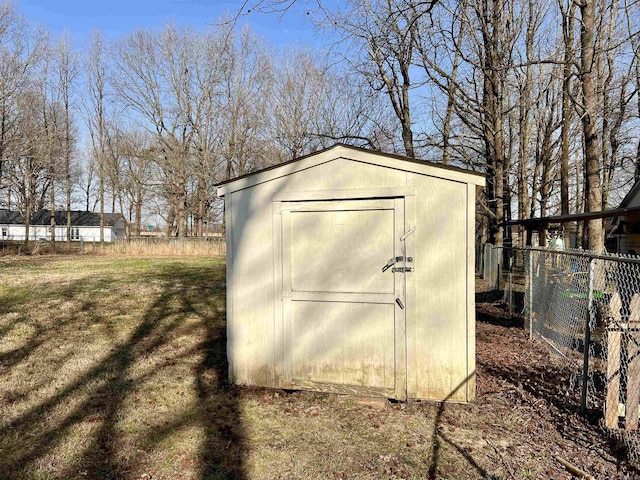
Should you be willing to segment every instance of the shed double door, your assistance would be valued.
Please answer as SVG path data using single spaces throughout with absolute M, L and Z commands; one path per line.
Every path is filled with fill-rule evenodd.
M 400 399 L 406 399 L 406 381 L 404 273 L 393 273 L 393 268 L 383 269 L 391 260 L 403 256 L 400 238 L 404 233 L 404 198 L 292 202 L 282 202 L 282 311 L 284 342 L 284 374 L 286 382 L 294 388 L 383 396 Z M 396 267 L 404 265 L 400 259 Z

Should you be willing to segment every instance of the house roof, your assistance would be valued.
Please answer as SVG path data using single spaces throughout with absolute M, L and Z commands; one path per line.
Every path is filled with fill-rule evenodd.
M 640 180 L 638 180 L 631 188 L 627 194 L 623 199 L 620 205 L 620 208 L 624 208 L 629 207 L 629 205 L 631 201 L 640 191 Z
M 585 212 L 570 214 L 542 217 L 523 219 L 518 219 L 505 222 L 501 225 L 523 225 L 527 227 L 536 229 L 552 223 L 564 223 L 576 221 L 583 221 L 602 218 L 611 218 L 613 219 L 630 215 L 635 215 L 640 214 L 640 205 L 630 206 L 631 201 L 640 191 L 640 179 L 632 187 L 622 201 L 618 208 L 593 212 Z
M 627 215 L 640 213 L 640 207 L 631 207 L 629 208 L 622 208 L 607 210 L 592 212 L 586 212 L 571 214 L 533 218 L 512 220 L 502 223 L 503 226 L 516 225 L 524 225 L 525 227 L 538 228 L 550 223 L 564 223 L 576 221 L 582 221 L 603 218 L 619 217 Z
M 71 211 L 71 226 L 100 226 L 100 217 L 99 213 L 84 211 Z M 12 211 L 5 209 L 0 209 L 0 224 L 7 225 L 22 225 L 25 223 L 22 214 L 16 211 Z M 51 211 L 46 209 L 32 212 L 30 225 L 51 225 Z M 108 213 L 104 213 L 104 222 L 105 226 L 113 226 L 118 220 L 122 218 L 121 214 Z M 66 225 L 67 221 L 66 211 L 55 211 L 55 221 L 56 225 Z
M 438 177 L 483 186 L 485 182 L 485 174 L 453 166 L 440 164 L 404 156 L 380 152 L 338 143 L 326 149 L 279 164 L 221 182 L 217 184 L 219 196 L 245 188 L 325 163 L 338 158 L 343 158 L 393 168 L 399 168 L 399 160 L 408 166 L 407 170 Z

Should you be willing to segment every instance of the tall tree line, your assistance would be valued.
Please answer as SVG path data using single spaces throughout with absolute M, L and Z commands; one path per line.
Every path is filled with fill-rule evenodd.
M 52 239 L 55 239 L 55 211 L 79 206 L 99 212 L 101 227 L 107 212 L 123 213 L 134 236 L 144 228 L 144 218 L 161 216 L 168 236 L 205 235 L 209 225 L 220 221 L 220 202 L 216 201 L 215 183 L 318 150 L 339 141 L 382 150 L 395 142 L 393 125 L 389 122 L 386 105 L 356 76 L 347 71 L 329 68 L 330 59 L 300 47 L 278 52 L 247 28 L 235 29 L 225 26 L 194 29 L 168 25 L 161 30 L 140 29 L 110 42 L 98 31 L 92 33 L 81 50 L 73 51 L 69 37 L 56 38 L 31 27 L 10 3 L 2 3 L 0 34 L 0 68 L 4 70 L 0 84 L 0 136 L 0 207 L 19 211 L 27 223 L 35 210 L 51 209 Z
M 146 213 L 162 215 L 169 235 L 200 235 L 220 216 L 213 186 L 216 182 L 317 150 L 338 141 L 478 170 L 487 173 L 487 189 L 478 199 L 484 234 L 499 245 L 511 235 L 503 223 L 512 219 L 613 208 L 631 183 L 640 177 L 640 70 L 639 3 L 617 0 L 348 0 L 335 7 L 316 1 L 308 16 L 336 39 L 329 57 L 300 48 L 278 51 L 247 29 L 234 28 L 234 19 L 223 20 L 215 27 L 192 29 L 169 25 L 161 30 L 139 30 L 109 42 L 96 31 L 82 51 L 72 52 L 67 42 L 30 29 L 10 5 L 3 2 L 0 25 L 0 141 L 0 203 L 26 211 L 48 205 L 71 203 L 58 200 L 75 192 L 75 202 L 94 210 L 122 212 L 129 221 L 133 233 L 139 232 Z M 301 5 L 294 0 L 257 0 L 246 5 L 253 13 L 280 13 Z M 594 220 L 578 233 L 586 248 L 601 250 L 604 242 L 602 221 Z
M 500 245 L 509 233 L 503 223 L 515 216 L 519 218 L 600 210 L 614 207 L 631 182 L 640 178 L 639 92 L 640 12 L 638 3 L 619 0 L 347 0 L 338 9 L 321 0 L 309 13 L 317 23 L 340 33 L 352 68 L 368 79 L 372 88 L 385 92 L 396 116 L 396 129 L 401 132 L 404 154 L 475 168 L 487 173 L 487 189 L 479 201 L 488 239 Z M 284 15 L 301 4 L 293 0 L 257 0 L 246 5 L 252 11 Z M 588 221 L 582 238 L 584 247 L 601 251 L 604 241 L 602 220 Z M 527 241 L 523 231 L 519 241 Z

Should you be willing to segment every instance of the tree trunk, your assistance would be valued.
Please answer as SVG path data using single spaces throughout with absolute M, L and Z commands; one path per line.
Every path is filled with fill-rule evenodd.
M 596 118 L 597 99 L 595 63 L 595 0 L 583 0 L 580 6 L 582 20 L 581 37 L 581 69 L 582 95 L 584 112 L 582 116 L 584 142 L 585 182 L 585 210 L 589 212 L 601 211 L 602 199 L 600 171 L 600 150 L 597 131 Z M 592 251 L 599 252 L 604 251 L 604 239 L 602 227 L 602 218 L 587 221 L 587 248 Z
M 529 114 L 529 107 L 530 97 L 529 88 L 531 76 L 531 68 L 528 64 L 526 68 L 525 81 L 521 88 L 519 112 L 519 151 L 518 174 L 517 185 L 518 207 L 518 219 L 530 218 L 529 211 L 530 206 L 528 186 L 528 153 L 530 129 Z M 519 230 L 519 242 L 520 246 L 525 246 L 526 241 L 524 227 L 521 226 Z
M 562 87 L 562 113 L 561 136 L 560 186 L 561 194 L 561 214 L 566 215 L 570 213 L 569 204 L 569 155 L 570 141 L 569 136 L 571 124 L 572 113 L 571 104 L 571 89 L 572 63 L 574 59 L 573 45 L 574 43 L 574 23 L 575 3 L 571 0 L 569 0 L 569 6 L 563 22 L 564 52 L 563 80 Z M 567 230 L 565 228 L 565 245 L 569 245 Z
M 461 31 L 456 41 L 456 47 L 450 79 L 447 91 L 447 104 L 443 127 L 443 154 L 442 161 L 446 166 L 450 160 L 450 143 L 449 139 L 450 133 L 450 128 L 455 105 L 455 100 L 457 76 L 460 60 L 460 47 L 464 37 L 462 28 Z
M 56 221 L 55 220 L 55 185 L 53 176 L 51 180 L 50 201 L 50 227 L 51 229 L 50 234 L 50 238 L 51 242 L 55 242 Z
M 492 177 L 493 197 L 488 200 L 493 203 L 495 216 L 492 223 L 491 233 L 493 245 L 503 246 L 504 196 L 505 155 L 504 146 L 504 130 L 503 109 L 504 105 L 503 88 L 504 72 L 501 68 L 500 35 L 504 34 L 504 19 L 502 10 L 495 2 L 490 8 L 487 0 L 483 0 L 483 5 L 485 26 L 483 34 L 485 51 L 483 91 L 484 101 L 485 154 Z

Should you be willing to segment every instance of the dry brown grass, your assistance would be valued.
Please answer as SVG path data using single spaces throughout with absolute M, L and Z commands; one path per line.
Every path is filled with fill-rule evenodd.
M 551 363 L 545 365 L 545 350 L 529 347 L 522 331 L 491 324 L 479 324 L 479 399 L 474 405 L 443 405 L 432 403 L 397 404 L 378 410 L 330 395 L 231 387 L 226 384 L 224 301 L 224 262 L 216 258 L 131 258 L 42 256 L 0 259 L 0 479 L 80 479 L 355 478 L 570 478 L 552 456 L 560 453 L 600 478 L 611 478 L 625 469 L 624 459 L 616 457 L 596 427 L 566 411 L 552 399 L 556 383 L 549 383 L 549 371 L 559 376 Z M 546 380 L 544 395 L 535 395 L 527 382 L 540 370 Z M 535 373 L 522 368 L 523 361 L 536 367 Z
M 177 238 L 155 237 L 153 238 L 130 238 L 118 240 L 112 244 L 107 244 L 102 247 L 98 246 L 96 250 L 119 255 L 132 256 L 194 256 L 198 257 L 209 256 L 224 256 L 226 252 L 225 238 L 211 237 L 206 237 L 202 238 L 196 237 Z M 87 244 L 86 252 L 91 252 L 94 246 Z
M 84 242 L 74 241 L 69 243 L 62 241 L 53 242 L 32 240 L 27 246 L 22 242 L 0 242 L 0 256 L 70 254 L 76 254 L 111 255 L 129 257 L 209 257 L 213 256 L 224 257 L 226 253 L 225 237 L 186 237 L 182 238 L 172 237 L 133 237 L 124 239 L 119 239 L 114 242 Z
M 165 479 L 180 475 L 190 478 L 199 478 L 206 460 L 213 455 L 203 446 L 217 439 L 207 438 L 205 415 L 212 397 L 217 407 L 229 403 L 231 418 L 237 406 L 228 395 L 215 396 L 222 390 L 218 379 L 224 376 L 224 351 L 217 348 L 224 338 L 224 267 L 221 260 L 208 259 L 186 262 L 176 259 L 117 259 L 86 257 L 36 257 L 1 260 L 0 301 L 0 419 L 0 471 L 12 478 L 73 478 L 88 475 L 92 478 L 138 478 L 147 472 L 161 472 Z M 222 471 L 233 471 L 235 461 L 220 461 Z

